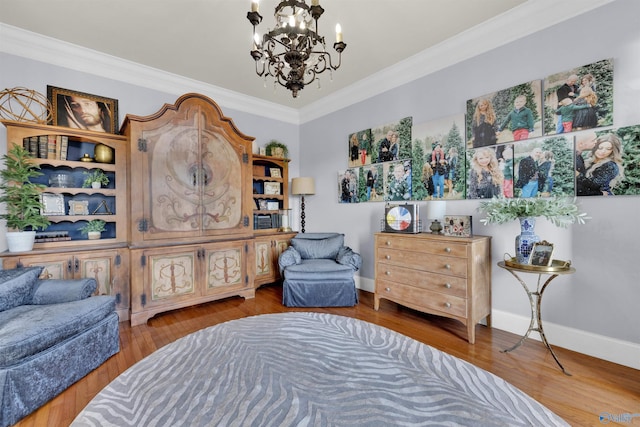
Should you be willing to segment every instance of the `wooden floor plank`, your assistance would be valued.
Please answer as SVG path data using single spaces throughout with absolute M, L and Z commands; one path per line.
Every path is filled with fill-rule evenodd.
M 379 311 L 373 311 L 373 294 L 360 291 L 360 302 L 356 307 L 304 309 L 283 307 L 281 303 L 282 291 L 279 285 L 266 285 L 257 290 L 255 299 L 246 300 L 236 297 L 161 314 L 149 320 L 146 325 L 131 327 L 126 322 L 120 323 L 121 350 L 93 372 L 16 425 L 18 427 L 43 426 L 64 426 L 69 424 L 77 414 L 97 393 L 122 372 L 157 349 L 197 330 L 231 320 L 249 316 L 290 311 L 314 311 L 353 317 L 388 328 L 430 345 L 498 375 L 540 402 L 575 426 L 600 426 L 599 415 L 604 412 L 616 415 L 640 412 L 640 371 L 591 357 L 558 347 L 553 347 L 559 359 L 572 376 L 564 375 L 542 343 L 534 340 L 529 340 L 511 354 L 499 351 L 512 346 L 520 337 L 507 332 L 482 326 L 476 326 L 476 342 L 473 346 L 466 341 L 466 327 L 457 321 L 421 313 L 383 300 Z

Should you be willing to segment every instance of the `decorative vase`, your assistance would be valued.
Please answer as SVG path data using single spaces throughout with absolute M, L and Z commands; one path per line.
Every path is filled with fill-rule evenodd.
M 516 236 L 515 243 L 516 261 L 521 264 L 527 264 L 534 244 L 535 243 L 540 241 L 540 237 L 535 234 L 535 217 L 519 217 L 521 231 L 520 235 Z
M 92 188 L 95 189 L 100 189 L 101 187 L 101 183 L 99 182 L 92 182 L 91 185 Z

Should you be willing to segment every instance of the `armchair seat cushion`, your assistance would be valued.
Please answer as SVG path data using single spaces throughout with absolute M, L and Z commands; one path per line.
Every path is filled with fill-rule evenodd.
M 88 329 L 110 315 L 115 311 L 115 298 L 111 296 L 98 296 L 82 300 L 59 304 L 43 305 L 25 305 L 13 308 L 10 312 L 0 312 L 0 367 L 8 367 L 30 356 L 35 355 L 69 338 L 77 335 Z
M 298 264 L 288 266 L 284 271 L 284 276 L 286 280 L 316 280 L 320 281 L 347 280 L 353 280 L 354 270 L 351 266 L 337 263 L 335 260 L 327 259 L 304 259 Z

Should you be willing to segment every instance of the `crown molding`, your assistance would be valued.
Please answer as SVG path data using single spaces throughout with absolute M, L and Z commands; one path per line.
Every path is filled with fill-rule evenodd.
M 609 3 L 616 0 L 529 0 L 521 5 L 454 36 L 434 46 L 367 77 L 300 109 L 300 122 L 304 123 L 337 111 L 433 73 L 453 65 L 512 42 Z
M 214 98 L 219 105 L 270 119 L 298 125 L 327 115 L 453 65 L 542 30 L 616 0 L 529 0 L 524 3 L 504 13 L 467 30 L 445 41 L 329 95 L 307 106 L 297 109 L 249 96 L 126 60 L 1 23 L 0 28 L 0 52 L 6 53 L 88 73 L 179 96 L 188 92 L 198 92 Z
M 245 95 L 220 87 L 208 84 L 130 61 L 2 23 L 0 23 L 0 51 L 5 53 L 87 73 L 178 96 L 191 92 L 201 93 L 211 97 L 221 106 L 283 122 L 299 124 L 299 113 L 296 109 Z

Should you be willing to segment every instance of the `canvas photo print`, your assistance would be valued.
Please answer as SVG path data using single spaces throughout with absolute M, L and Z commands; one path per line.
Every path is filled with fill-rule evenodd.
M 475 148 L 515 141 L 519 141 L 542 136 L 542 122 L 541 81 L 535 80 L 479 97 L 468 100 L 466 110 L 466 138 L 468 148 Z
M 544 123 L 544 135 L 568 133 L 588 129 L 609 126 L 613 124 L 613 59 L 607 59 L 551 75 L 544 80 L 544 104 L 545 108 Z
M 390 162 L 383 164 L 384 180 L 384 201 L 407 201 L 411 200 L 412 192 L 412 175 L 411 160 L 403 160 L 405 161 Z
M 372 163 L 372 153 L 371 149 L 372 141 L 372 137 L 371 128 L 357 132 L 355 132 L 349 135 L 348 146 L 349 159 L 348 162 L 348 167 L 357 167 L 367 165 Z
M 338 192 L 339 196 L 338 199 L 339 203 L 358 203 L 358 183 L 359 173 L 358 168 L 350 168 L 338 173 Z
M 575 135 L 575 183 L 577 196 L 599 196 L 636 195 L 640 194 L 640 135 L 640 124 L 616 129 L 584 131 Z
M 408 117 L 398 121 L 379 126 L 372 129 L 373 147 L 371 163 L 379 163 L 411 158 L 412 126 L 412 118 Z
M 412 130 L 413 140 L 413 188 L 413 200 L 452 199 L 465 199 L 465 143 L 462 131 L 464 127 L 464 115 L 460 114 L 414 125 Z

